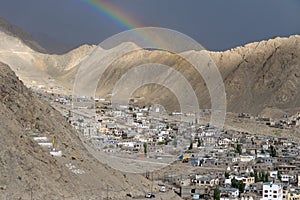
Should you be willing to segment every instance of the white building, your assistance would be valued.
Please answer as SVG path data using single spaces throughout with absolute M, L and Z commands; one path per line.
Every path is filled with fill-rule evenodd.
M 283 189 L 281 184 L 279 183 L 267 182 L 269 183 L 264 183 L 263 188 L 263 196 L 262 200 L 283 200 Z
M 222 197 L 223 195 L 231 197 L 231 199 L 233 198 L 237 198 L 239 195 L 239 189 L 235 188 L 226 188 L 220 187 L 220 192 Z
M 241 155 L 240 157 L 240 161 L 243 162 L 249 162 L 255 159 L 255 157 L 253 156 L 247 155 L 245 156 Z
M 281 178 L 281 181 L 284 182 L 289 182 L 290 178 L 293 178 L 286 174 L 283 174 Z
M 270 177 L 273 178 L 277 179 L 278 177 L 278 171 L 270 171 L 269 174 L 270 172 Z

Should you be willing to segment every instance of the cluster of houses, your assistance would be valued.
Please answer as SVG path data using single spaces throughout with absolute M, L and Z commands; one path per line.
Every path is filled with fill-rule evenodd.
M 273 128 L 286 129 L 292 128 L 298 125 L 299 125 L 300 119 L 300 113 L 298 113 L 294 115 L 289 117 L 288 113 L 287 115 L 286 113 L 281 120 L 272 120 L 271 118 L 260 116 L 256 116 L 249 114 L 245 113 L 241 113 L 237 115 L 239 118 L 250 119 L 256 120 L 257 122 L 264 123 L 268 126 Z
M 151 107 L 124 106 L 118 109 L 112 109 L 108 102 L 101 107 L 96 107 L 96 116 L 79 109 L 66 114 L 66 117 L 74 127 L 80 131 L 96 148 L 100 148 L 107 153 L 121 154 L 126 153 L 138 157 L 162 159 L 167 155 L 173 155 L 180 164 L 191 165 L 195 168 L 203 168 L 203 173 L 187 174 L 174 174 L 166 175 L 162 180 L 177 192 L 183 199 L 214 199 L 231 200 L 235 199 L 290 200 L 300 199 L 300 145 L 295 139 L 285 137 L 257 135 L 231 130 L 218 129 L 207 125 L 198 124 L 194 114 L 175 113 L 165 114 L 161 108 Z M 267 118 L 258 117 L 254 119 L 276 128 L 296 126 L 300 118 L 299 113 L 297 115 L 283 122 L 277 127 L 277 122 L 272 122 Z M 177 118 L 191 116 L 192 121 L 183 121 Z M 239 114 L 240 118 L 252 118 L 246 114 Z M 56 103 L 64 104 L 63 100 L 59 99 Z
M 196 132 L 196 129 L 200 127 L 199 125 L 193 125 L 192 122 L 183 122 L 179 120 L 183 113 L 170 113 L 176 119 L 171 119 L 157 107 L 130 107 L 124 106 L 119 109 L 109 109 L 100 107 L 96 109 L 96 115 L 94 118 L 86 116 L 83 111 L 75 110 L 70 114 L 71 124 L 83 134 L 97 148 L 104 149 L 105 152 L 110 153 L 122 153 L 126 152 L 138 156 L 142 156 L 160 159 L 163 156 L 172 155 L 177 159 L 177 155 L 189 146 Z
M 189 122 L 183 123 L 167 117 L 154 117 L 150 115 L 151 109 L 146 107 L 141 108 L 136 107 L 121 110 L 101 110 L 98 121 L 101 125 L 91 138 L 95 138 L 103 143 L 106 151 L 111 152 L 125 151 L 139 155 L 151 156 L 154 151 L 157 159 L 163 159 L 163 154 L 173 154 L 179 161 L 192 166 L 205 169 L 206 173 L 196 174 L 174 174 L 164 177 L 163 181 L 171 186 L 176 188 L 178 195 L 185 199 L 214 199 L 217 192 L 221 200 L 238 199 L 260 199 L 265 200 L 274 199 L 293 200 L 300 199 L 300 175 L 299 171 L 300 167 L 300 156 L 299 154 L 300 146 L 297 141 L 291 138 L 273 136 L 255 135 L 233 130 L 222 130 L 212 127 Z M 180 112 L 175 115 L 183 115 Z M 256 119 L 259 120 L 268 121 L 265 119 Z
M 221 133 L 209 134 L 205 132 L 200 135 L 203 142 L 199 147 L 195 142 L 189 154 L 186 154 L 180 157 L 181 161 L 187 165 L 192 165 L 196 168 L 203 168 L 204 173 L 198 174 L 175 174 L 164 177 L 164 181 L 168 184 L 178 188 L 178 194 L 185 199 L 213 199 L 217 192 L 221 199 L 257 199 L 268 200 L 272 199 L 289 200 L 293 200 L 300 199 L 300 157 L 299 152 L 300 146 L 298 142 L 290 138 L 268 136 L 256 135 L 252 135 L 235 131 L 226 131 Z

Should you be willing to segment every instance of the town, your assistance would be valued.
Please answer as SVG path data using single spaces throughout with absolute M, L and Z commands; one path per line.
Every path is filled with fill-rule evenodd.
M 83 106 L 72 108 L 72 99 L 63 95 L 43 93 L 37 93 L 38 97 L 51 101 L 52 106 L 61 112 L 69 123 L 79 132 L 92 147 L 111 155 L 133 159 L 150 160 L 155 162 L 168 164 L 169 171 L 164 171 L 164 169 L 150 170 L 144 173 L 147 178 L 158 183 L 164 188 L 162 192 L 166 190 L 174 190 L 182 199 L 220 199 L 225 200 L 242 199 L 246 200 L 255 199 L 267 200 L 271 199 L 280 200 L 293 200 L 300 199 L 300 159 L 299 152 L 300 146 L 297 138 L 285 137 L 278 135 L 251 134 L 234 130 L 219 129 L 206 124 L 200 124 L 201 118 L 209 115 L 209 110 L 204 110 L 197 120 L 196 115 L 177 112 L 168 113 L 159 105 L 139 107 L 133 104 L 135 100 L 131 99 L 132 104 L 128 106 L 119 106 L 118 109 L 113 109 L 111 103 L 103 98 L 92 99 L 94 106 Z M 236 117 L 250 119 L 274 128 L 288 129 L 299 124 L 299 113 L 291 118 L 275 123 L 268 118 L 241 113 Z M 193 120 L 188 122 L 180 119 L 188 116 Z M 88 102 L 87 98 L 81 98 L 79 102 Z

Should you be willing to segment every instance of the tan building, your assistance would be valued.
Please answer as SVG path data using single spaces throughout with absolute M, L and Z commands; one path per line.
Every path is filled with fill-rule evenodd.
M 298 190 L 293 190 L 295 191 L 291 190 L 290 190 L 287 195 L 287 198 L 285 199 L 290 200 L 300 200 L 300 191 Z
M 217 179 L 206 177 L 201 177 L 196 179 L 198 185 L 201 186 L 208 186 L 212 187 L 218 185 L 219 185 L 219 179 Z
M 244 184 L 249 185 L 254 183 L 255 182 L 255 178 L 253 177 L 242 177 L 242 180 Z

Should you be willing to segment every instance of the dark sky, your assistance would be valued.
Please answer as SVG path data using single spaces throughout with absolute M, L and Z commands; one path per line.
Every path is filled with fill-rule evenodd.
M 246 1 L 238 0 L 127 0 L 105 0 L 120 9 L 129 16 L 136 19 L 146 26 L 153 25 L 173 29 L 188 35 L 210 50 L 223 50 L 254 41 L 270 38 L 274 36 L 288 36 L 294 34 L 300 34 L 300 0 L 250 0 Z M 0 0 L 0 16 L 6 19 L 10 22 L 24 29 L 43 45 L 52 48 L 69 48 L 77 46 L 84 43 L 93 44 L 97 44 L 110 36 L 127 29 L 123 26 L 116 23 L 112 23 L 99 11 L 94 10 L 84 4 L 79 0 Z

